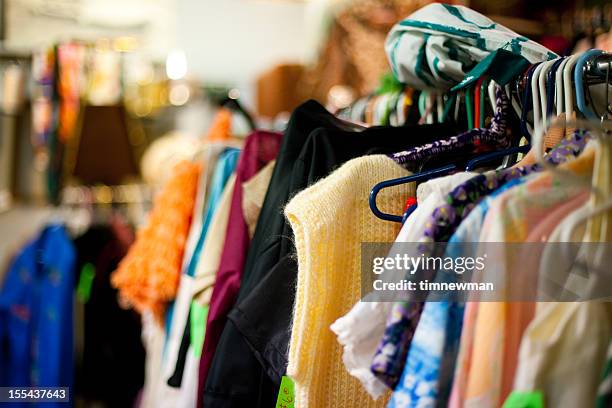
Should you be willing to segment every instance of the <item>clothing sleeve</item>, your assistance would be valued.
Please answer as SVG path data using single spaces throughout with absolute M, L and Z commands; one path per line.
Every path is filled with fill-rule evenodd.
M 378 344 L 384 333 L 386 318 L 391 307 L 392 302 L 360 301 L 344 316 L 335 321 L 330 328 L 337 335 L 337 339 L 343 348 L 343 362 L 349 373 L 358 379 L 370 395 L 376 399 L 383 395 L 387 388 L 385 384 L 373 375 L 370 366 Z

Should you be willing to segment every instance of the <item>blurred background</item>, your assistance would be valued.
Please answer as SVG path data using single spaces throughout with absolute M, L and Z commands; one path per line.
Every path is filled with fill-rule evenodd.
M 76 353 L 76 406 L 127 406 L 116 401 L 132 401 L 144 384 L 145 351 L 141 342 L 141 321 L 138 313 L 120 308 L 109 278 L 135 238 L 133 232 L 144 223 L 154 195 L 172 173 L 173 164 L 194 157 L 204 143 L 215 142 L 238 145 L 252 129 L 283 130 L 293 109 L 307 99 L 316 99 L 335 114 L 355 101 L 372 110 L 369 96 L 395 87 L 383 45 L 391 26 L 432 0 L 0 0 L 0 285 L 12 257 L 51 222 L 65 225 L 78 252 L 74 338 Z M 563 55 L 597 48 L 612 51 L 612 5 L 610 0 L 446 0 L 450 3 L 465 5 Z M 72 330 L 65 327 L 57 331 L 66 338 L 72 339 Z M 91 292 L 95 275 L 101 284 Z M 115 359 L 108 350 L 120 350 Z M 143 337 L 157 338 L 144 330 Z M 124 389 L 109 386 L 114 381 Z
M 0 83 L 1 131 L 0 212 L 22 206 L 100 201 L 146 202 L 165 173 L 164 162 L 207 134 L 220 106 L 229 106 L 231 126 L 225 130 L 235 136 L 245 135 L 251 127 L 281 129 L 292 109 L 307 98 L 314 98 L 335 110 L 376 89 L 389 66 L 382 47 L 387 32 L 394 23 L 430 1 L 424 0 L 223 0 L 1 0 L 0 5 Z M 597 48 L 607 48 L 611 10 L 605 1 L 504 1 L 460 0 L 453 2 L 466 5 L 562 54 L 598 43 Z M 162 148 L 146 153 L 150 146 L 161 139 L 166 141 Z M 96 187 L 79 190 L 77 186 Z
M 423 0 L 90 0 L 0 0 L 0 231 L 0 262 L 51 217 L 62 217 L 62 210 L 71 210 L 66 218 L 76 229 L 118 207 L 135 226 L 142 221 L 153 194 L 168 173 L 168 164 L 190 155 L 203 138 L 213 139 L 244 136 L 253 128 L 282 129 L 290 113 L 300 102 L 313 97 L 334 111 L 346 106 L 357 98 L 377 90 L 389 68 L 382 44 L 392 24 L 431 1 Z M 451 3 L 466 5 L 562 54 L 593 47 L 609 50 L 612 7 L 605 1 L 571 1 L 563 0 L 521 1 L 456 0 Z

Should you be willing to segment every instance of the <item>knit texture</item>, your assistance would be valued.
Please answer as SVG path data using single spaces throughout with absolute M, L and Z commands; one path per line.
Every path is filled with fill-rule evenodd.
M 389 394 L 375 402 L 366 392 L 359 381 L 348 373 L 342 361 L 342 350 L 330 328 L 331 324 L 350 310 L 361 294 L 361 242 L 393 242 L 399 230 L 399 224 L 383 221 L 375 217 L 369 208 L 368 199 L 371 188 L 378 182 L 411 174 L 385 155 L 372 155 L 351 160 L 330 175 L 296 195 L 284 209 L 294 233 L 298 260 L 297 289 L 287 372 L 295 381 L 296 407 L 321 407 L 325 406 L 370 408 L 386 406 Z M 377 199 L 378 207 L 386 212 L 401 214 L 406 197 L 415 195 L 414 182 L 381 191 Z
M 163 320 L 166 304 L 175 298 L 178 288 L 183 254 L 191 222 L 198 180 L 202 168 L 199 164 L 183 161 L 174 168 L 172 176 L 156 197 L 146 225 L 139 230 L 135 241 L 111 278 L 112 285 L 119 290 L 119 297 L 123 304 L 131 306 L 140 313 L 151 311 L 160 324 Z

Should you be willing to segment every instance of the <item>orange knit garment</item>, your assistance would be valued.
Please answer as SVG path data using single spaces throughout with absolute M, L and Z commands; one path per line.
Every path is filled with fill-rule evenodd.
M 206 136 L 206 141 L 225 141 L 231 139 L 232 123 L 232 112 L 225 108 L 221 108 L 217 113 L 214 118 L 213 122 L 210 127 Z
M 150 310 L 159 321 L 163 321 L 166 303 L 175 298 L 177 292 L 184 250 L 191 221 L 201 166 L 184 160 L 175 166 L 172 176 L 156 197 L 147 222 L 137 233 L 136 239 L 112 276 L 112 285 L 118 289 L 121 302 L 136 309 L 139 313 Z

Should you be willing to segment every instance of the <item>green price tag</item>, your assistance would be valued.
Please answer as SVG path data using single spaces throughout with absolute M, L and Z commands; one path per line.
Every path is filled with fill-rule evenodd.
M 95 267 L 90 263 L 86 263 L 82 268 L 76 292 L 78 300 L 83 304 L 87 303 L 89 299 L 91 294 L 91 290 L 93 282 L 95 275 Z
M 294 408 L 294 403 L 295 399 L 294 394 L 294 383 L 291 378 L 287 376 L 283 376 L 281 382 L 279 392 L 277 399 L 276 408 Z
M 544 400 L 543 393 L 540 391 L 523 392 L 517 391 L 513 391 L 508 397 L 503 405 L 503 408 L 544 408 Z

